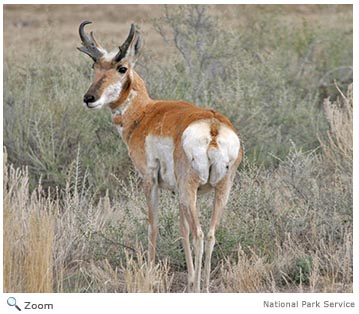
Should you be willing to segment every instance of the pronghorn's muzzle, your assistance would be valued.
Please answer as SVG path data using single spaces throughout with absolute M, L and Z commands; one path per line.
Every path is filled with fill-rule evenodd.
M 91 108 L 94 107 L 90 105 L 95 102 L 96 102 L 96 97 L 94 95 L 90 94 L 85 94 L 84 98 L 83 99 L 84 102 L 88 108 Z

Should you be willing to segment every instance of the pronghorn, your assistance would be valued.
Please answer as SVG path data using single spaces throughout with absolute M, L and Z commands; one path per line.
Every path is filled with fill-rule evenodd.
M 127 146 L 131 160 L 142 178 L 148 209 L 149 222 L 148 235 L 148 257 L 150 265 L 154 265 L 155 257 L 156 240 L 158 233 L 158 198 L 159 188 L 171 190 L 178 195 L 179 203 L 180 232 L 183 240 L 188 276 L 188 292 L 200 292 L 202 257 L 205 248 L 204 275 L 205 291 L 209 291 L 212 252 L 215 242 L 215 230 L 227 202 L 235 174 L 242 158 L 242 147 L 235 129 L 227 118 L 214 110 L 203 108 L 181 101 L 152 100 L 148 94 L 144 82 L 133 69 L 143 46 L 141 35 L 137 28 L 132 24 L 127 38 L 117 51 L 109 53 L 99 45 L 91 32 L 89 37 L 84 31 L 84 27 L 92 22 L 85 21 L 80 24 L 79 32 L 83 47 L 77 48 L 91 57 L 94 62 L 94 80 L 83 99 L 84 105 L 89 108 L 109 107 L 112 114 L 112 121 Z M 205 240 L 196 206 L 197 193 L 209 191 L 215 189 L 214 204 L 209 230 Z M 192 233 L 194 252 L 194 264 L 192 257 L 189 237 Z

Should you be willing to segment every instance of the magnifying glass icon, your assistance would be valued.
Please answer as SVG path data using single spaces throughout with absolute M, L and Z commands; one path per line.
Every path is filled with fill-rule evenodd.
M 13 297 L 9 297 L 7 300 L 7 304 L 10 306 L 15 306 L 20 312 L 21 310 L 19 306 L 18 308 L 18 305 L 16 303 L 16 299 Z

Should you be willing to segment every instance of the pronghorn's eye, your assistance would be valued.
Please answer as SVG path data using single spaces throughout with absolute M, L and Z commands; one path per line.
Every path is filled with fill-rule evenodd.
M 119 66 L 117 69 L 118 72 L 124 74 L 127 70 L 127 68 L 122 66 Z

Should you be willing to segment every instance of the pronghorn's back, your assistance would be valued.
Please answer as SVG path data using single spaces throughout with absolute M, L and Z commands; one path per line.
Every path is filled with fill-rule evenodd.
M 215 189 L 214 205 L 205 244 L 206 257 L 204 265 L 205 289 L 209 292 L 210 280 L 211 257 L 215 241 L 215 230 L 227 201 L 236 171 L 242 159 L 242 150 L 240 141 L 235 129 L 227 118 L 214 110 L 202 108 L 182 101 L 166 101 L 154 100 L 149 97 L 144 82 L 133 68 L 142 48 L 141 34 L 132 24 L 127 40 L 113 53 L 108 53 L 97 42 L 92 33 L 87 37 L 83 27 L 91 22 L 85 21 L 80 26 L 79 31 L 82 44 L 81 51 L 89 55 L 94 60 L 94 80 L 84 98 L 84 104 L 89 108 L 99 109 L 106 106 L 111 109 L 113 122 L 127 146 L 131 159 L 142 178 L 148 209 L 148 220 L 149 260 L 152 265 L 155 261 L 155 250 L 158 231 L 158 188 L 170 189 L 178 194 L 179 204 L 180 230 L 183 241 L 188 273 L 188 291 L 200 292 L 202 258 L 204 247 L 204 236 L 196 207 L 197 192 Z M 190 232 L 193 240 L 195 257 L 193 261 L 189 237 Z

